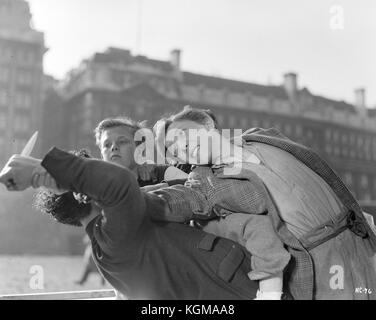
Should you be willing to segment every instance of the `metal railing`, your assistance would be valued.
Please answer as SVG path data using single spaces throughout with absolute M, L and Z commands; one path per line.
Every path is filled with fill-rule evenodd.
M 51 292 L 32 294 L 22 294 L 4 295 L 0 295 L 0 300 L 117 300 L 117 295 L 115 290 L 91 290 L 87 291 L 77 291 L 55 292 Z

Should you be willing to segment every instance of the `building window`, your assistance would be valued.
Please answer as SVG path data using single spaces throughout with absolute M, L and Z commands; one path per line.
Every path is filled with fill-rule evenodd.
M 334 130 L 333 133 L 333 140 L 334 142 L 338 142 L 339 138 L 339 134 L 338 131 Z
M 364 149 L 365 159 L 369 161 L 371 160 L 371 152 L 370 148 L 366 148 Z
M 250 106 L 252 105 L 252 94 L 251 92 L 247 92 L 246 95 L 246 97 L 247 105 Z
M 236 122 L 236 117 L 232 115 L 229 117 L 229 127 L 231 128 L 235 128 L 236 126 L 237 120 Z
M 0 136 L 0 146 L 1 150 L 4 150 L 5 148 L 5 139 L 4 138 Z
M 16 54 L 17 60 L 18 62 L 23 63 L 25 62 L 25 57 L 26 53 L 22 50 L 17 50 Z
M 163 80 L 159 80 L 157 84 L 156 90 L 160 93 L 162 94 L 166 94 L 168 90 L 168 88 L 166 82 Z M 205 92 L 206 94 L 205 90 L 203 94 L 204 99 L 205 99 L 206 99 L 206 95 Z M 205 100 L 203 100 L 205 101 L 207 100 Z
M 344 175 L 344 181 L 347 186 L 352 186 L 353 182 L 353 180 L 352 173 L 350 172 L 346 172 Z
M 242 117 L 241 120 L 241 124 L 242 128 L 243 128 L 247 129 L 248 125 L 248 121 L 247 117 Z
M 355 134 L 351 133 L 353 134 L 350 134 L 350 144 L 353 145 L 355 144 L 355 140 L 356 140 Z
M 292 128 L 290 124 L 286 124 L 284 128 L 285 134 L 288 136 L 292 135 Z
M 200 97 L 199 89 L 195 87 L 191 86 L 184 86 L 183 91 L 183 96 L 185 100 L 192 101 L 198 101 Z
M 360 184 L 362 188 L 367 188 L 368 186 L 368 178 L 367 174 L 363 174 L 361 175 Z
M 36 55 L 35 56 L 34 52 L 28 52 L 27 55 L 27 60 L 26 60 L 29 65 L 30 63 L 30 65 L 35 63 L 37 62 Z
M 271 124 L 269 120 L 264 120 L 263 123 L 263 128 L 267 129 L 271 127 Z
M 295 128 L 296 136 L 300 137 L 302 134 L 302 132 L 303 130 L 301 125 L 297 124 Z
M 16 154 L 20 153 L 23 148 L 25 145 L 27 141 L 24 139 L 16 139 L 13 143 L 12 149 L 12 153 L 16 153 Z
M 282 125 L 280 123 L 276 122 L 272 124 L 273 127 L 280 132 L 283 130 L 282 127 Z
M 357 141 L 357 145 L 360 149 L 363 145 L 363 137 L 362 136 L 358 136 Z
M 112 79 L 115 84 L 119 86 L 123 86 L 124 84 L 124 72 L 122 70 L 114 69 L 112 71 Z
M 31 106 L 32 102 L 31 97 L 29 94 L 25 93 L 22 93 L 20 92 L 16 94 L 15 99 L 16 107 L 23 109 L 29 109 Z
M 92 127 L 91 119 L 89 118 L 84 118 L 82 124 L 81 131 L 82 133 L 86 133 L 91 132 L 93 128 Z
M 129 87 L 131 84 L 131 75 L 129 73 L 125 73 L 124 76 L 124 87 Z M 156 80 L 157 79 L 153 78 L 150 80 L 150 84 L 152 88 L 154 84 L 154 83 Z
M 3 106 L 7 106 L 8 104 L 8 96 L 6 92 L 7 91 L 4 91 L 0 90 L 0 105 Z
M 10 78 L 10 72 L 8 68 L 4 67 L 0 68 L 0 82 L 9 82 Z
M 21 71 L 18 73 L 17 80 L 18 84 L 21 85 L 28 85 L 32 84 L 32 76 L 30 72 L 26 71 Z
M 10 48 L 1 48 L 0 46 L 0 60 L 4 60 L 6 61 L 10 59 L 12 53 Z
M 21 93 L 17 93 L 15 96 L 15 103 L 17 107 L 21 107 L 23 102 L 23 94 Z
M 307 132 L 307 137 L 309 140 L 313 139 L 313 131 L 310 129 L 308 129 Z
M 364 143 L 363 147 L 365 151 L 367 160 L 371 160 L 371 151 L 372 147 L 371 143 L 371 139 L 370 137 L 366 137 L 364 140 Z
M 325 132 L 325 138 L 326 140 L 330 140 L 332 135 L 332 133 L 331 129 L 326 129 Z
M 6 129 L 7 127 L 7 116 L 5 114 L 1 113 L 0 114 L 0 129 Z
M 29 119 L 29 118 L 23 115 L 16 115 L 14 119 L 14 127 L 15 131 L 22 132 L 26 132 L 28 131 L 30 126 Z
M 265 97 L 258 96 L 254 96 L 253 99 L 252 103 L 254 108 L 260 110 L 266 110 L 268 107 L 269 103 L 267 98 Z
M 252 119 L 251 122 L 252 127 L 259 127 L 259 121 L 256 119 Z
M 363 195 L 363 199 L 361 200 L 368 201 L 372 200 L 371 194 L 367 192 L 364 192 Z

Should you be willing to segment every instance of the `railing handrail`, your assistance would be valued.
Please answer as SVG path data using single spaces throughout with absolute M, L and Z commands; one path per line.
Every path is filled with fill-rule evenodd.
M 115 290 L 111 289 L 99 290 L 77 291 L 53 292 L 38 293 L 16 294 L 4 295 L 0 295 L 0 300 L 74 300 L 97 299 L 116 298 L 116 294 Z

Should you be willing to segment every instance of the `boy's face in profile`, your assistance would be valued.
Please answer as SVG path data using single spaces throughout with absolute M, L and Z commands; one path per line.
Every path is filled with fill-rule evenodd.
M 134 159 L 134 154 L 136 146 L 134 140 L 132 129 L 125 126 L 120 126 L 107 129 L 102 133 L 100 140 L 100 148 L 102 157 L 104 161 L 112 162 L 129 169 L 132 169 L 136 167 L 136 163 Z

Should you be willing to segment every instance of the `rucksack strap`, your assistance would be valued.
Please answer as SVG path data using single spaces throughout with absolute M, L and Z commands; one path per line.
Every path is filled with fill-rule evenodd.
M 367 237 L 367 233 L 365 228 L 362 223 L 356 219 L 356 215 L 354 211 L 349 210 L 339 215 L 338 219 L 334 221 L 330 220 L 318 226 L 311 231 L 302 236 L 299 240 L 306 250 L 309 251 L 335 237 L 344 231 L 344 230 L 349 229 L 355 234 L 363 238 Z

